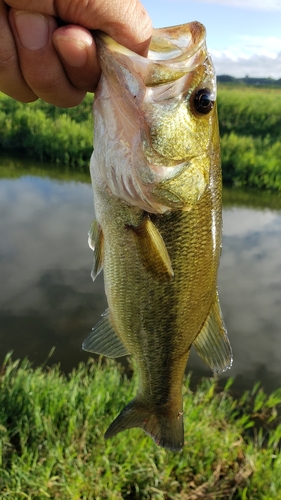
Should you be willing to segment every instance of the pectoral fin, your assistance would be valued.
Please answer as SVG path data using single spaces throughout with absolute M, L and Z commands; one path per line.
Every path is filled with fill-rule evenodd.
M 138 227 L 130 226 L 135 236 L 136 244 L 143 261 L 145 268 L 157 276 L 163 276 L 170 277 L 174 276 L 171 261 L 164 241 L 160 233 L 149 217 L 146 217 Z
M 98 354 L 102 354 L 108 357 L 115 358 L 124 356 L 129 355 L 129 353 L 115 332 L 111 324 L 109 316 L 108 311 L 106 311 L 103 316 L 99 323 L 95 326 L 90 334 L 83 343 L 82 346 L 83 350 L 94 353 Z
M 89 246 L 93 251 L 94 255 L 93 256 L 93 265 L 91 275 L 93 282 L 97 276 L 101 272 L 103 265 L 103 234 L 100 226 L 96 220 L 94 220 L 91 225 L 88 235 L 88 242 Z
M 194 342 L 194 346 L 198 354 L 209 367 L 215 372 L 222 372 L 231 367 L 232 363 L 232 350 L 227 336 L 227 332 L 224 323 L 219 302 L 218 293 L 216 292 L 215 300 L 201 331 Z

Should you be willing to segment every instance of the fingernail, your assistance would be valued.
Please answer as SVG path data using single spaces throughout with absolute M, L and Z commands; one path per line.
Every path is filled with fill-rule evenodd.
M 18 11 L 15 15 L 15 21 L 18 34 L 21 43 L 26 49 L 31 50 L 36 50 L 44 48 L 47 45 L 49 36 L 48 22 L 47 18 L 40 14 L 36 13 L 22 11 Z

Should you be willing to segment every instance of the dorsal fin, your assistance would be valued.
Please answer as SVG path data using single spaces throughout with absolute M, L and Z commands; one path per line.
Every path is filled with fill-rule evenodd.
M 173 277 L 174 275 L 170 258 L 164 241 L 160 233 L 148 216 L 146 216 L 138 227 L 133 226 L 129 226 L 135 236 L 136 243 L 144 265 L 147 270 L 148 270 L 158 277 Z
M 88 233 L 88 242 L 89 246 L 93 251 L 93 265 L 91 275 L 93 282 L 97 276 L 101 272 L 103 265 L 103 235 L 101 227 L 95 219 L 91 225 L 90 229 Z
M 111 324 L 109 316 L 108 309 L 103 315 L 102 319 L 100 320 L 89 335 L 85 340 L 82 345 L 83 350 L 94 353 L 98 354 L 102 354 L 108 357 L 115 358 L 125 356 L 130 354 L 119 338 L 115 332 Z
M 208 316 L 199 334 L 193 343 L 196 350 L 199 355 L 208 366 L 215 372 L 221 373 L 232 366 L 232 351 L 223 319 L 219 302 L 218 292 L 216 291 L 215 299 L 211 308 Z

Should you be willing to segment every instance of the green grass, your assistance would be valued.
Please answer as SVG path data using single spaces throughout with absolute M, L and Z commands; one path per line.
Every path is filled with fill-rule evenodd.
M 252 88 L 247 86 L 235 88 L 228 88 L 222 85 L 218 85 L 218 103 L 220 130 L 222 137 L 226 134 L 234 133 L 240 136 L 263 137 L 269 136 L 274 140 L 281 139 L 281 88 L 274 89 Z
M 102 435 L 111 421 L 136 392 L 137 384 L 135 376 L 129 379 L 117 363 L 100 360 L 82 364 L 68 376 L 61 373 L 58 367 L 33 369 L 27 360 L 12 362 L 9 355 L 1 371 L 0 384 L 0 498 L 9 500 L 32 499 L 92 500 L 111 499 L 195 500 L 199 499 L 276 499 L 281 490 L 281 464 L 280 445 L 281 427 L 278 423 L 277 409 L 281 402 L 281 391 L 267 397 L 257 386 L 238 400 L 233 399 L 228 392 L 231 380 L 224 390 L 219 391 L 215 380 L 203 380 L 194 393 L 190 390 L 188 377 L 184 383 L 185 445 L 182 453 L 172 453 L 157 447 L 141 430 L 133 429 L 122 433 L 106 442 Z

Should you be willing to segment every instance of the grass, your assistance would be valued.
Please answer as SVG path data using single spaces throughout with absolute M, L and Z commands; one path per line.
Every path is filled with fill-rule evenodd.
M 281 428 L 277 411 L 281 401 L 281 390 L 267 397 L 257 385 L 238 400 L 229 395 L 230 379 L 224 390 L 219 390 L 217 382 L 213 379 L 202 381 L 194 393 L 190 390 L 189 377 L 184 382 L 185 444 L 182 453 L 173 453 L 159 448 L 141 430 L 133 429 L 122 433 L 106 442 L 102 435 L 111 421 L 136 392 L 137 384 L 135 375 L 129 378 L 118 364 L 101 359 L 82 364 L 68 376 L 60 372 L 59 367 L 45 368 L 33 368 L 27 360 L 13 362 L 9 354 L 2 368 L 0 382 L 0 499 L 18 500 L 25 499 L 100 500 L 104 499 L 157 500 L 238 499 L 265 500 L 276 499 L 281 490 L 281 461 L 280 446 Z
M 274 140 L 281 138 L 281 88 L 271 89 L 257 88 L 253 88 L 245 86 L 241 87 L 231 88 L 220 85 L 218 87 L 218 103 L 220 130 L 222 137 L 226 134 L 234 133 L 240 136 L 261 137 L 269 136 Z

